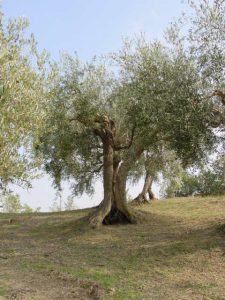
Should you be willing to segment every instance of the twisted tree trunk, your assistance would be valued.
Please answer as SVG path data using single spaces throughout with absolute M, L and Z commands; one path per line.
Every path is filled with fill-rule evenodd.
M 102 224 L 104 219 L 109 213 L 111 209 L 113 200 L 112 186 L 113 178 L 113 149 L 109 142 L 105 142 L 103 145 L 103 182 L 104 196 L 103 200 L 96 210 L 94 214 L 91 216 L 90 220 L 91 226 L 96 227 L 97 227 Z
M 94 213 L 90 218 L 90 222 L 93 227 L 97 227 L 103 224 L 109 225 L 119 223 L 137 223 L 133 212 L 131 212 L 127 204 L 126 195 L 126 188 L 127 174 L 126 169 L 121 162 L 114 159 L 113 164 L 112 163 L 113 168 L 111 168 L 111 165 L 104 166 L 103 174 L 104 198 L 100 205 L 99 205 Z M 111 155 L 110 160 L 111 162 Z
M 96 209 L 94 213 L 90 218 L 90 222 L 91 226 L 96 227 L 100 226 L 102 224 L 129 223 L 134 223 L 136 222 L 134 214 L 130 210 L 127 205 L 126 196 L 126 186 L 127 176 L 130 168 L 135 161 L 139 158 L 143 151 L 139 149 L 134 149 L 131 151 L 132 155 L 129 155 L 129 150 L 128 153 L 127 158 L 122 161 L 117 156 L 115 151 L 118 151 L 118 149 L 123 149 L 126 147 L 121 147 L 115 146 L 115 126 L 114 122 L 105 117 L 103 121 L 101 121 L 101 127 L 95 130 L 95 134 L 100 137 L 103 145 L 103 177 L 104 197 L 102 202 Z M 135 153 L 135 157 L 133 157 L 133 153 Z
M 106 117 L 101 119 L 96 120 L 96 122 L 100 123 L 101 127 L 94 130 L 95 134 L 100 137 L 103 147 L 103 182 L 104 196 L 103 200 L 89 220 L 92 227 L 97 227 L 102 224 L 104 219 L 109 213 L 111 209 L 112 205 L 112 201 L 113 192 L 112 194 L 113 172 L 113 157 L 114 153 L 113 146 L 113 141 L 115 133 L 115 127 L 114 123 Z
M 114 157 L 114 171 L 113 178 L 112 193 L 113 193 L 111 210 L 102 223 L 106 224 L 125 223 L 136 223 L 136 220 L 134 215 L 130 210 L 127 205 L 126 192 L 126 188 L 127 174 L 126 169 L 123 164 L 118 160 Z
M 143 188 L 141 193 L 132 201 L 132 205 L 139 205 L 147 203 L 150 203 L 150 200 L 154 200 L 156 199 L 154 194 L 152 190 L 153 177 L 152 177 L 148 171 L 147 170 L 146 174 Z

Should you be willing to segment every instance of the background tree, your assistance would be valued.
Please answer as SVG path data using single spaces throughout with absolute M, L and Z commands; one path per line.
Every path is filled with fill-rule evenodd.
M 184 170 L 183 169 L 181 160 L 177 158 L 177 157 L 174 151 L 170 151 L 161 146 L 159 149 L 155 149 L 155 151 L 144 156 L 144 170 L 141 168 L 137 174 L 133 174 L 133 177 L 136 182 L 145 174 L 145 178 L 143 188 L 140 194 L 133 200 L 133 204 L 137 204 L 139 205 L 143 203 L 150 203 L 149 200 L 154 200 L 155 196 L 152 190 L 152 185 L 153 181 L 159 185 L 160 189 L 160 196 L 167 197 L 172 197 L 175 195 L 175 191 L 180 187 L 181 183 L 181 178 Z M 140 161 L 138 166 L 141 167 Z
M 205 196 L 214 195 L 223 195 L 225 192 L 225 159 L 224 155 L 219 155 L 213 162 L 206 164 L 202 164 L 200 168 L 193 170 L 187 170 L 183 172 L 181 179 L 181 183 L 180 188 L 175 190 L 175 196 L 182 197 L 192 196 L 197 195 Z
M 21 211 L 22 207 L 20 200 L 18 195 L 8 194 L 6 195 L 5 195 L 2 201 L 3 207 L 3 212 L 10 213 L 19 213 Z
M 70 195 L 64 200 L 61 192 L 59 191 L 58 191 L 51 207 L 49 208 L 52 212 L 69 211 L 77 209 L 77 207 L 74 201 L 74 199 L 73 195 Z
M 200 78 L 199 92 L 206 101 L 210 102 L 212 106 L 211 111 L 211 120 L 209 120 L 210 127 L 211 126 L 222 132 L 224 127 L 224 112 L 225 96 L 224 92 L 225 88 L 225 37 L 225 19 L 224 15 L 225 7 L 225 0 L 202 0 L 200 1 L 188 1 L 190 8 L 193 9 L 191 13 L 183 15 L 178 22 L 175 23 L 169 28 L 167 37 L 169 41 L 173 46 L 183 48 L 196 67 Z
M 160 193 L 162 197 L 165 197 L 170 198 L 175 197 L 176 194 L 175 194 L 177 190 L 181 187 L 182 183 L 182 178 L 184 170 L 184 168 L 182 165 L 182 161 L 177 158 L 174 152 L 168 152 L 167 155 L 166 160 L 164 160 L 164 163 L 163 168 L 161 173 L 161 177 L 159 182 L 160 186 Z
M 199 84 L 199 93 L 204 100 L 203 101 L 208 102 L 209 106 L 211 105 L 211 113 L 207 123 L 214 133 L 218 141 L 224 143 L 224 109 L 225 99 L 224 95 L 225 85 L 225 47 L 225 1 L 223 0 L 188 1 L 191 9 L 193 13 L 184 15 L 177 23 L 172 25 L 168 31 L 169 40 L 173 47 L 184 49 L 190 59 L 196 67 L 200 79 Z M 176 195 L 186 195 L 199 194 L 206 195 L 223 192 L 223 183 L 219 178 L 223 177 L 222 165 L 220 165 L 220 171 L 215 171 L 214 168 L 219 165 L 219 161 L 215 161 L 213 166 L 204 163 L 200 168 L 197 173 L 184 172 L 182 176 L 182 187 L 176 191 Z M 185 35 L 180 34 L 185 31 Z M 182 31 L 183 27 L 186 30 Z
M 67 211 L 74 210 L 78 209 L 75 203 L 74 198 L 71 194 L 70 196 L 68 196 L 64 204 L 64 209 Z
M 31 178 L 33 178 L 34 172 L 33 172 L 38 165 L 32 154 L 32 142 L 43 123 L 47 112 L 46 105 L 48 90 L 45 84 L 47 81 L 45 66 L 47 58 L 45 53 L 38 54 L 36 42 L 33 36 L 28 36 L 24 33 L 28 25 L 27 20 L 20 18 L 16 20 L 9 20 L 6 24 L 3 14 L 0 12 L 0 62 L 1 66 L 0 71 L 0 188 L 6 187 L 10 183 L 14 183 L 22 185 L 29 184 Z M 51 77 L 50 71 L 49 78 Z
M 22 205 L 18 194 L 8 193 L 1 193 L 0 197 L 1 211 L 5 213 L 29 213 L 33 212 L 32 208 L 27 204 Z M 36 211 L 38 211 L 37 209 Z
M 224 13 L 225 9 L 225 0 L 212 0 L 214 1 L 205 0 L 200 2 L 189 1 L 190 7 L 192 8 L 193 14 L 189 16 L 189 33 L 186 38 L 189 44 L 189 47 L 192 58 L 197 63 L 199 74 L 200 72 L 204 91 L 204 93 L 213 93 L 218 90 L 223 92 L 225 83 L 224 78 L 225 64 L 224 60 L 225 54 L 225 17 Z
M 145 204 L 146 203 L 150 203 L 150 200 L 155 200 L 156 198 L 153 191 L 152 190 L 152 186 L 154 179 L 154 178 L 148 170 L 147 169 L 145 174 L 144 181 L 144 182 L 142 190 L 134 200 L 133 198 L 132 204 L 137 205 Z

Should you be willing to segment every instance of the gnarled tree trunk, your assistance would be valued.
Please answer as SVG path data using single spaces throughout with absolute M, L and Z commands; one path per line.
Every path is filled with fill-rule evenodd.
M 112 186 L 113 178 L 113 149 L 109 142 L 105 142 L 103 145 L 103 182 L 104 196 L 103 200 L 96 210 L 94 214 L 92 215 L 90 220 L 91 226 L 96 227 L 102 224 L 104 219 L 109 213 L 111 209 L 113 200 Z
M 115 123 L 106 117 L 102 120 L 97 122 L 101 123 L 101 127 L 95 130 L 95 134 L 100 137 L 103 145 L 103 178 L 104 196 L 103 200 L 100 205 L 96 208 L 95 212 L 91 215 L 90 220 L 91 226 L 96 227 L 100 226 L 102 224 L 127 223 L 135 223 L 135 218 L 133 214 L 130 210 L 127 205 L 126 196 L 126 186 L 127 176 L 130 168 L 135 161 L 140 157 L 142 150 L 138 149 L 134 149 L 131 151 L 132 155 L 131 157 L 128 152 L 127 158 L 122 161 L 118 158 L 116 154 L 115 139 Z M 135 157 L 133 157 L 133 153 L 135 153 Z
M 131 212 L 127 205 L 126 194 L 127 171 L 124 164 L 118 160 L 114 156 L 114 173 L 113 178 L 112 193 L 113 193 L 111 210 L 110 211 L 103 221 L 104 224 L 125 223 L 134 223 L 136 222 L 134 214 Z
M 132 201 L 132 205 L 139 205 L 147 203 L 150 203 L 150 200 L 154 200 L 156 199 L 154 194 L 152 190 L 153 177 L 152 177 L 148 171 L 147 170 L 146 174 L 143 188 L 141 193 Z
M 101 123 L 101 128 L 95 129 L 95 134 L 101 138 L 103 146 L 103 182 L 104 196 L 103 200 L 94 213 L 90 218 L 90 222 L 91 226 L 96 227 L 102 224 L 104 218 L 108 215 L 110 211 L 112 206 L 113 196 L 112 188 L 113 178 L 113 157 L 114 153 L 113 146 L 113 136 L 115 133 L 115 129 L 114 122 L 110 121 L 106 116 L 105 119 L 96 122 Z
M 97 227 L 103 224 L 109 225 L 119 223 L 137 223 L 134 214 L 130 210 L 127 204 L 126 195 L 126 189 L 127 173 L 126 169 L 120 161 L 116 161 L 114 157 L 113 168 L 109 168 L 109 164 L 103 167 L 103 172 L 104 198 L 100 205 L 96 209 L 96 210 L 90 219 L 90 222 L 93 227 Z

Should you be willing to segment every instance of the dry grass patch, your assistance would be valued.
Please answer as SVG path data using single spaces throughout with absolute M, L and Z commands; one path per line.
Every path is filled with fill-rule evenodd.
M 225 299 L 225 226 L 225 198 L 221 197 L 205 198 L 174 199 L 163 201 L 156 201 L 151 204 L 138 208 L 139 214 L 144 216 L 144 221 L 136 225 L 125 225 L 103 226 L 97 230 L 91 229 L 87 223 L 87 216 L 91 210 L 84 210 L 62 213 L 42 214 L 14 215 L 14 227 L 5 223 L 11 216 L 0 214 L 0 270 L 4 272 L 4 276 L 0 275 L 0 296 L 18 295 L 18 299 L 96 299 L 133 299 L 138 300 L 161 299 L 215 299 L 219 300 Z

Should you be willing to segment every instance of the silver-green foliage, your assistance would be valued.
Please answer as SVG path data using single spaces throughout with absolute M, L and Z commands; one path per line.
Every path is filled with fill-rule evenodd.
M 209 103 L 204 100 L 199 92 L 201 85 L 201 80 L 196 66 L 186 52 L 182 47 L 175 47 L 171 49 L 158 42 L 148 43 L 142 39 L 136 43 L 133 41 L 125 45 L 125 49 L 119 54 L 118 60 L 121 67 L 122 80 L 127 87 L 127 97 L 129 97 L 130 103 L 128 109 L 131 122 L 135 123 L 138 128 L 139 134 L 139 142 L 147 149 L 150 147 L 157 147 L 161 144 L 165 144 L 166 148 L 174 150 L 181 159 L 188 163 L 200 157 L 203 153 L 205 147 L 212 147 L 212 132 L 208 126 L 211 107 Z M 205 143 L 205 138 L 208 138 L 208 143 Z
M 197 64 L 206 88 L 210 86 L 214 89 L 224 89 L 225 79 L 224 77 L 225 67 L 225 0 L 206 0 L 202 1 L 188 1 L 194 13 L 190 17 L 190 25 L 189 33 L 187 37 L 190 47 L 191 53 Z
M 33 212 L 33 209 L 27 204 L 22 205 L 18 194 L 14 194 L 9 192 L 8 193 L 2 192 L 0 194 L 0 202 L 1 212 L 8 213 L 29 213 Z M 38 210 L 39 209 L 35 210 L 38 211 Z
M 127 144 L 131 136 L 132 129 L 134 129 L 133 146 L 128 150 L 122 150 L 115 153 L 122 160 L 135 154 L 136 149 L 153 153 L 162 146 L 169 150 L 175 151 L 176 155 L 187 164 L 194 160 L 198 160 L 204 153 L 204 149 L 212 146 L 212 131 L 207 125 L 210 106 L 199 96 L 199 75 L 197 69 L 185 52 L 179 48 L 172 51 L 158 42 L 148 43 L 142 39 L 125 42 L 123 49 L 111 57 L 116 71 L 114 73 L 108 67 L 105 61 L 99 63 L 95 60 L 90 63 L 82 64 L 78 58 L 65 55 L 58 67 L 59 77 L 51 94 L 52 99 L 48 121 L 45 129 L 39 140 L 37 147 L 44 155 L 46 171 L 54 177 L 57 186 L 64 179 L 75 179 L 74 188 L 75 192 L 93 191 L 93 182 L 101 169 L 102 161 L 102 154 L 101 143 L 94 134 L 97 119 L 107 116 L 115 122 L 117 144 Z M 130 170 L 131 177 L 134 169 Z
M 45 68 L 47 57 L 45 53 L 38 54 L 37 45 L 33 36 L 27 36 L 25 31 L 28 26 L 28 21 L 22 18 L 15 20 L 4 21 L 4 15 L 0 12 L 0 110 L 0 183 L 2 187 L 7 185 L 10 182 L 22 184 L 27 183 L 33 175 L 31 171 L 36 168 L 31 152 L 32 142 L 35 138 L 35 134 L 40 130 L 46 115 L 46 109 L 45 109 L 48 91 L 45 85 L 47 78 Z M 48 77 L 51 78 L 51 70 Z
M 44 154 L 45 164 L 46 171 L 53 175 L 56 184 L 59 188 L 61 180 L 66 179 L 76 178 L 76 182 L 74 189 L 79 192 L 87 191 L 92 193 L 92 181 L 98 174 L 94 171 L 99 169 L 102 164 L 101 158 L 102 152 L 100 142 L 94 134 L 93 131 L 96 125 L 95 120 L 98 117 L 110 114 L 113 110 L 114 103 L 109 99 L 109 95 L 111 95 L 114 83 L 113 79 L 107 71 L 104 65 L 94 62 L 83 64 L 79 61 L 77 57 L 74 58 L 64 54 L 58 67 L 59 75 L 58 80 L 52 93 L 53 94 L 48 121 L 45 129 L 40 138 L 36 148 Z

